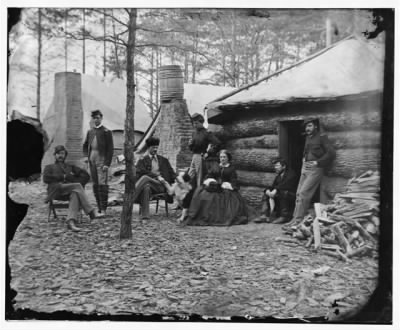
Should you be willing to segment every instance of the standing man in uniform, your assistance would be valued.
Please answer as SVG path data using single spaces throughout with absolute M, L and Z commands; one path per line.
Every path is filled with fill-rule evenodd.
M 100 110 L 93 110 L 91 116 L 93 121 L 94 127 L 88 131 L 83 147 L 83 154 L 88 157 L 90 172 L 93 184 L 93 190 L 100 214 L 105 214 L 108 202 L 108 192 L 109 188 L 108 183 L 108 170 L 111 164 L 113 153 L 113 141 L 112 132 L 102 125 L 103 115 Z
M 336 153 L 327 136 L 319 133 L 319 120 L 316 118 L 310 118 L 304 121 L 306 138 L 303 156 L 303 162 L 300 179 L 297 189 L 296 196 L 296 202 L 292 220 L 286 225 L 284 227 L 289 227 L 298 223 L 303 219 L 309 207 L 311 199 L 321 182 L 324 174 L 324 170 L 329 166 L 335 157 Z
M 203 126 L 204 122 L 204 117 L 198 113 L 194 113 L 191 118 L 194 129 L 191 140 L 189 143 L 189 148 L 193 154 L 189 172 L 189 175 L 195 180 L 197 187 L 200 186 L 207 171 L 206 169 L 205 162 L 208 159 L 207 163 L 208 167 L 216 166 L 219 172 L 219 160 L 216 154 L 220 146 L 220 141 L 212 133 L 207 131 Z M 215 158 L 215 161 L 212 159 Z

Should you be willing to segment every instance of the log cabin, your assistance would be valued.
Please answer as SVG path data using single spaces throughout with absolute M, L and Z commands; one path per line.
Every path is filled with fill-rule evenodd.
M 367 170 L 379 170 L 381 154 L 381 134 L 384 56 L 383 45 L 368 42 L 355 36 L 351 36 L 318 52 L 297 63 L 223 96 L 208 104 L 206 108 L 210 131 L 214 131 L 232 153 L 234 162 L 236 166 L 243 196 L 253 205 L 259 204 L 264 187 L 271 184 L 275 176 L 272 161 L 275 157 L 283 157 L 294 170 L 300 175 L 305 138 L 304 134 L 303 119 L 310 117 L 318 117 L 321 131 L 327 135 L 336 149 L 336 159 L 326 173 L 319 190 L 314 197 L 314 201 L 326 202 L 344 189 L 349 179 Z

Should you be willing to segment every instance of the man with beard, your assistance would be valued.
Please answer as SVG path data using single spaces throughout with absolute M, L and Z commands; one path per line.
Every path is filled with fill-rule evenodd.
M 93 190 L 100 214 L 105 214 L 108 203 L 108 192 L 109 188 L 108 183 L 108 170 L 111 164 L 114 149 L 113 142 L 112 132 L 102 125 L 103 115 L 100 110 L 93 110 L 91 116 L 93 121 L 94 127 L 88 131 L 83 147 L 83 154 L 88 157 L 90 172 L 93 184 Z
M 64 146 L 60 145 L 55 147 L 54 153 L 55 159 L 55 164 L 47 165 L 44 170 L 43 175 L 43 181 L 48 184 L 47 192 L 48 191 L 47 201 L 69 197 L 69 206 L 67 220 L 67 227 L 73 231 L 80 231 L 75 222 L 80 209 L 81 207 L 92 220 L 97 217 L 94 206 L 93 208 L 89 202 L 83 187 L 89 180 L 89 174 L 84 170 L 76 166 L 64 162 L 68 154 L 68 153 Z
M 146 140 L 146 144 L 148 148 L 148 151 L 146 155 L 138 161 L 136 168 L 138 181 L 136 182 L 134 200 L 138 200 L 140 202 L 142 215 L 142 219 L 149 219 L 149 205 L 151 194 L 167 192 L 172 195 L 171 186 L 175 179 L 175 173 L 170 164 L 168 159 L 157 154 L 159 139 L 151 137 Z M 169 198 L 168 202 L 172 203 L 173 199 L 172 196 L 168 196 Z
M 275 170 L 277 174 L 271 187 L 269 187 L 264 191 L 262 199 L 262 205 L 261 216 L 256 222 L 271 222 L 275 224 L 280 224 L 288 222 L 291 218 L 296 194 L 296 188 L 297 180 L 296 175 L 293 170 L 288 167 L 286 161 L 283 159 L 278 158 L 273 161 Z M 274 219 L 273 219 L 274 216 L 280 216 Z
M 319 131 L 319 121 L 315 118 L 310 118 L 304 121 L 306 138 L 303 156 L 303 165 L 301 170 L 301 174 L 296 194 L 296 199 L 295 208 L 292 220 L 284 227 L 289 227 L 298 223 L 303 219 L 309 207 L 312 197 L 322 181 L 324 171 L 331 163 L 335 157 L 335 151 L 326 135 L 321 134 Z

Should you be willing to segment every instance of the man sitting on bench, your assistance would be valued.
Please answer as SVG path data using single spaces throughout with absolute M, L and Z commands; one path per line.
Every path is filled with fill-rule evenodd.
M 48 192 L 47 201 L 51 201 L 55 199 L 59 199 L 63 200 L 69 197 L 69 206 L 67 220 L 67 227 L 73 231 L 80 231 L 81 229 L 76 226 L 76 218 L 81 207 L 91 220 L 97 217 L 94 207 L 90 205 L 84 189 L 83 187 L 86 185 L 90 177 L 88 173 L 83 169 L 65 162 L 68 153 L 63 144 L 55 147 L 54 153 L 55 159 L 55 163 L 45 167 L 43 174 L 43 181 L 48 184 L 47 191 Z

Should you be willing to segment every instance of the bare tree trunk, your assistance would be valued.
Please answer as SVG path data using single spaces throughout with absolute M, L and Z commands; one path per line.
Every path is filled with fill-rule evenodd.
M 40 103 L 41 95 L 41 62 L 42 42 L 41 40 L 42 36 L 42 28 L 41 24 L 42 14 L 40 7 L 38 10 L 38 48 L 37 69 L 37 89 L 36 108 L 37 118 L 40 122 L 40 115 L 41 101 Z
M 117 38 L 116 34 L 115 23 L 114 19 L 112 19 L 113 32 L 114 40 L 115 62 L 116 60 L 116 72 L 117 78 L 121 78 L 121 72 L 119 60 L 118 49 Z M 112 15 L 114 17 L 113 9 L 111 9 Z
M 151 50 L 151 59 L 150 78 L 150 89 L 149 93 L 150 99 L 150 105 L 151 117 L 153 120 L 154 116 L 154 105 L 153 101 L 154 97 L 154 58 L 154 47 L 152 47 Z
M 85 41 L 86 31 L 86 27 L 85 18 L 86 20 L 85 8 L 83 8 L 83 28 L 82 32 L 83 36 L 82 40 L 83 44 L 82 53 L 82 73 L 85 74 L 85 56 L 86 58 L 85 49 Z
M 65 56 L 65 70 L 67 73 L 68 69 L 68 53 L 67 36 L 67 29 L 68 13 L 68 9 L 66 9 L 65 12 L 65 20 L 64 24 L 65 38 L 64 46 Z
M 161 53 L 159 49 L 159 47 L 157 47 L 156 50 L 156 101 L 156 111 L 158 111 L 159 105 L 159 79 L 158 70 L 161 65 Z
M 222 56 L 222 63 L 223 79 L 223 86 L 227 85 L 226 84 L 226 58 L 225 51 L 223 51 Z
M 106 74 L 106 9 L 104 9 L 103 27 L 103 36 L 104 34 L 103 48 L 104 52 L 103 57 L 103 75 L 105 78 Z
M 132 239 L 132 226 L 131 224 L 135 190 L 136 170 L 134 162 L 134 147 L 135 145 L 134 130 L 135 98 L 135 91 L 134 76 L 135 70 L 134 66 L 135 44 L 136 25 L 137 15 L 137 9 L 130 9 L 129 12 L 128 35 L 127 56 L 126 72 L 127 76 L 127 98 L 126 109 L 125 132 L 124 153 L 126 165 L 125 186 L 125 190 L 121 218 L 120 239 Z
M 236 19 L 235 10 L 232 10 L 232 24 L 231 28 L 232 32 L 232 46 L 231 65 L 231 74 L 233 78 L 233 85 L 234 87 L 238 87 L 238 77 L 237 72 L 236 53 Z
M 187 83 L 188 83 L 189 79 L 189 59 L 188 52 L 185 51 L 184 56 L 184 82 Z
M 192 83 L 195 83 L 196 81 L 197 60 L 197 55 L 198 37 L 198 33 L 196 32 L 195 36 L 194 34 L 193 45 L 192 62 Z
M 247 84 L 249 83 L 249 54 L 247 51 L 246 54 L 244 56 L 244 69 L 245 73 L 244 71 L 245 76 L 244 79 L 244 83 Z

